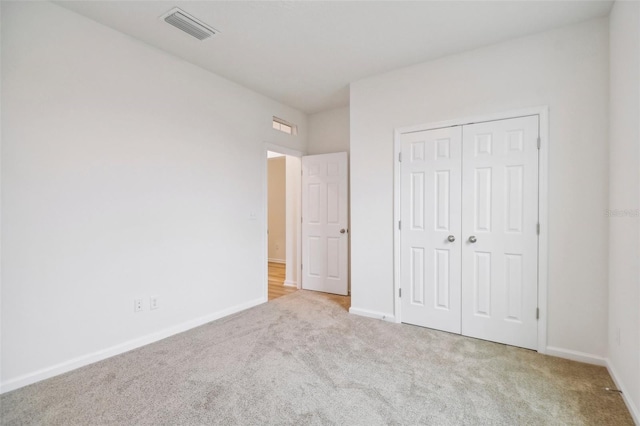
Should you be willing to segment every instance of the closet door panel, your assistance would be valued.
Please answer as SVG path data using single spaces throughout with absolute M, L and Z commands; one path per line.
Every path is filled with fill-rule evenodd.
M 460 275 L 461 271 L 460 256 L 461 190 L 461 127 L 448 128 L 405 134 L 401 136 L 401 218 L 402 228 L 400 232 L 401 282 L 402 293 L 401 304 L 403 322 L 456 333 L 460 333 L 461 325 Z
M 464 335 L 537 350 L 537 255 L 538 237 L 537 233 L 538 215 L 538 115 L 526 117 L 473 124 L 463 126 L 462 159 L 462 314 L 461 330 Z

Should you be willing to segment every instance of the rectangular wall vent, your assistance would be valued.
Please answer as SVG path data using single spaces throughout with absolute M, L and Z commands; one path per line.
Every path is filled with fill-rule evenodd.
M 164 21 L 198 39 L 203 40 L 215 35 L 218 31 L 200 21 L 178 8 L 174 8 L 162 17 Z

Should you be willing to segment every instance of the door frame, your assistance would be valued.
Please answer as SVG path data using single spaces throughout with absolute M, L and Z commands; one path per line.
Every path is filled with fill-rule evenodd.
M 268 302 L 268 166 L 267 152 L 270 151 L 289 156 L 299 158 L 301 162 L 304 153 L 287 147 L 268 142 L 264 142 L 262 152 L 263 159 L 262 163 L 263 167 L 262 173 L 263 179 L 262 210 L 264 223 L 262 232 L 263 240 L 263 257 L 264 261 L 263 278 L 263 294 L 264 302 Z M 302 256 L 301 247 L 302 243 L 301 228 L 301 210 L 302 206 L 301 193 L 301 175 L 298 187 L 298 199 L 295 217 L 293 218 L 296 231 L 296 251 L 295 255 L 296 263 L 296 272 L 297 280 L 295 286 L 297 289 L 301 289 L 302 279 L 301 266 Z
M 539 310 L 537 344 L 537 351 L 543 354 L 547 352 L 548 276 L 548 243 L 549 239 L 548 202 L 548 162 L 549 144 L 548 105 L 529 108 L 443 121 L 396 128 L 394 130 L 394 205 L 393 209 L 394 249 L 394 310 L 395 322 L 401 323 L 401 301 L 399 293 L 401 281 L 401 265 L 400 250 L 401 234 L 398 226 L 401 216 L 401 165 L 400 158 L 402 134 L 473 124 L 483 122 L 502 120 L 534 115 L 539 115 L 539 132 L 541 143 L 539 152 L 538 175 L 538 214 L 540 226 L 540 232 L 538 242 L 538 306 Z

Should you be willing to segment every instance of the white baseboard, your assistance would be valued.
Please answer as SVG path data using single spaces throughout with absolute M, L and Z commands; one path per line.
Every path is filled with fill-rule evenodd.
M 358 308 L 350 307 L 348 312 L 351 314 L 362 316 L 370 318 L 380 319 L 386 321 L 395 323 L 395 317 L 393 314 L 377 312 Z
M 155 342 L 221 318 L 250 308 L 266 302 L 266 298 L 260 298 L 194 319 L 142 337 L 127 341 L 123 343 L 88 354 L 48 367 L 8 380 L 0 384 L 0 394 L 7 392 L 44 380 L 76 369 L 129 351 Z
M 604 357 L 599 356 L 578 351 L 555 347 L 547 346 L 546 351 L 546 355 L 554 356 L 571 360 L 580 362 L 602 366 L 606 366 L 606 361 Z
M 622 396 L 625 403 L 636 425 L 640 425 L 640 407 L 635 406 L 627 391 L 625 384 L 621 381 L 620 377 L 608 358 L 605 360 L 607 369 L 615 384 L 618 390 L 622 391 Z
M 290 287 L 294 287 L 297 288 L 297 281 L 285 280 L 283 285 L 286 286 Z
M 276 259 L 268 258 L 268 262 L 282 264 L 286 264 L 286 260 L 278 259 Z

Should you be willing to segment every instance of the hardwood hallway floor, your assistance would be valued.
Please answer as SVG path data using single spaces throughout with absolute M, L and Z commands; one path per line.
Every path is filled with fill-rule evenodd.
M 297 287 L 284 286 L 285 276 L 285 266 L 286 265 L 272 262 L 268 262 L 268 300 L 272 300 L 277 298 L 297 291 Z

